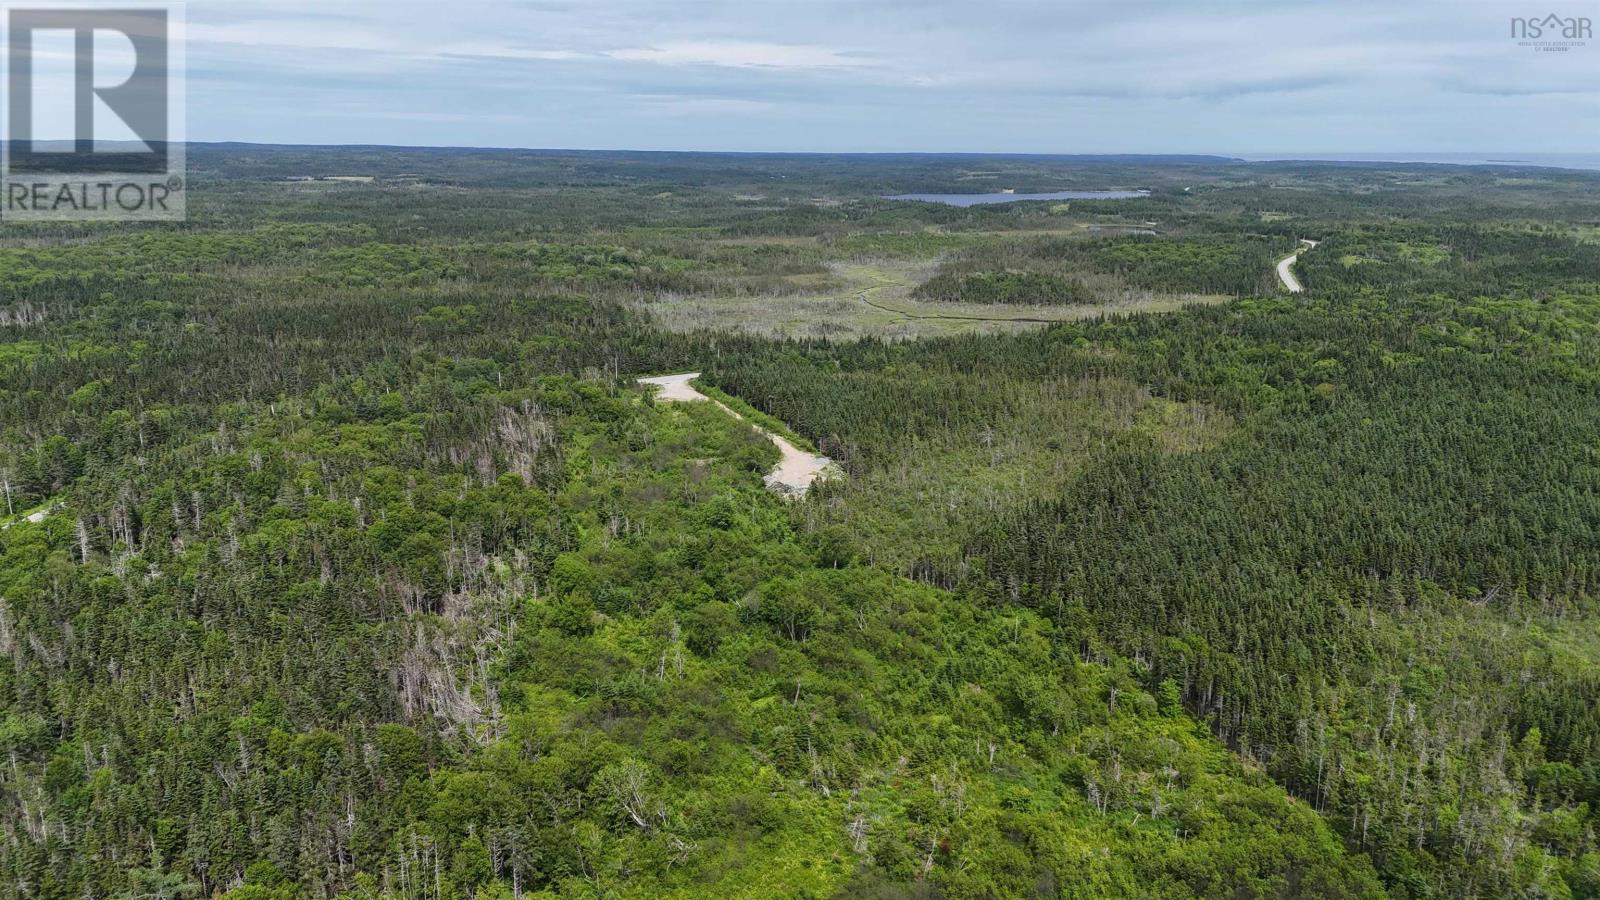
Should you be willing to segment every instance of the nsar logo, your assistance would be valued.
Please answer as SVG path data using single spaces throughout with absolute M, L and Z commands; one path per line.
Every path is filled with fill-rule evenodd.
M 1521 45 L 1540 51 L 1563 52 L 1586 45 L 1587 40 L 1592 38 L 1592 20 L 1587 17 L 1566 17 L 1553 13 L 1543 17 L 1513 17 L 1510 21 L 1510 36 Z

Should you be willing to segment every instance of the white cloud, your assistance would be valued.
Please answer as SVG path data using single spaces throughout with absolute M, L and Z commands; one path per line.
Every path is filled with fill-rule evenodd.
M 222 24 L 189 22 L 186 26 L 186 39 L 189 46 L 212 44 L 258 47 L 262 46 L 319 50 L 382 52 L 405 52 L 413 45 L 401 37 L 382 35 L 366 28 L 354 27 L 336 28 L 325 22 L 313 20 L 251 20 Z
M 447 57 L 469 57 L 493 59 L 543 61 L 569 61 L 595 57 L 591 54 L 562 49 L 540 49 L 512 46 L 504 43 L 469 41 L 444 45 L 433 52 L 437 55 Z
M 812 69 L 845 69 L 862 67 L 862 60 L 825 47 L 771 43 L 756 41 L 704 41 L 675 41 L 653 46 L 612 50 L 605 55 L 617 60 L 675 65 L 697 65 L 736 68 Z
M 735 98 L 668 95 L 634 95 L 646 115 L 667 117 L 676 116 L 734 117 L 766 115 L 783 109 L 780 105 L 769 102 Z
M 357 133 L 391 143 L 519 142 L 531 145 L 852 149 L 1128 150 L 1410 148 L 1495 146 L 1514 135 L 1530 149 L 1600 144 L 1600 120 L 1580 114 L 1600 101 L 1600 43 L 1569 54 L 1535 54 L 1508 41 L 1505 0 L 1302 0 L 1292 5 L 1231 0 L 832 0 L 484 0 L 451 4 L 414 0 L 189 0 L 191 120 L 195 137 L 219 138 L 281 130 L 283 140 L 312 141 Z M 405 111 L 335 131 L 332 97 L 360 97 L 354 108 Z M 533 127 L 493 117 L 506 111 L 534 117 Z M 714 121 L 762 118 L 762 130 Z M 805 109 L 804 122 L 784 113 Z

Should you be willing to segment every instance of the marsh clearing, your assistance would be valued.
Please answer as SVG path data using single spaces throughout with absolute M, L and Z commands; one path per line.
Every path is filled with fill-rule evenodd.
M 770 337 L 818 337 L 851 340 L 869 337 L 911 339 L 969 332 L 987 333 L 1012 332 L 1053 324 L 1120 313 L 1173 311 L 1189 304 L 1222 302 L 1226 297 L 1203 295 L 1162 295 L 1131 291 L 1126 297 L 1090 305 L 969 304 L 918 300 L 911 292 L 936 271 L 939 260 L 883 257 L 832 263 L 826 276 L 796 275 L 787 279 L 794 292 L 736 296 L 665 294 L 639 301 L 658 326 L 671 331 L 733 330 Z

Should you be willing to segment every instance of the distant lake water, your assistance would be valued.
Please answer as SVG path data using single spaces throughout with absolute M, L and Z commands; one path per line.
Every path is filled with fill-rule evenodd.
M 1068 200 L 1112 200 L 1145 198 L 1149 195 L 1149 191 L 1102 190 L 1098 191 L 1063 191 L 1043 193 L 910 193 L 885 196 L 884 199 L 917 201 L 937 203 L 960 207 L 968 207 L 977 205 L 1029 201 Z

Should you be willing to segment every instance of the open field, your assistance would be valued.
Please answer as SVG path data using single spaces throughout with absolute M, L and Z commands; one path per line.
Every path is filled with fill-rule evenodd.
M 1131 292 L 1126 299 L 1101 304 L 1076 306 L 929 302 L 911 297 L 912 288 L 932 274 L 938 260 L 881 257 L 869 261 L 833 263 L 827 290 L 760 297 L 728 297 L 667 294 L 639 302 L 660 328 L 685 333 L 711 329 L 733 330 L 768 337 L 858 339 L 866 336 L 894 339 L 911 339 L 953 334 L 1017 332 L 1046 325 L 1118 314 L 1173 311 L 1189 304 L 1212 304 L 1228 299 L 1217 295 L 1160 296 L 1146 292 Z M 791 282 L 802 286 L 808 276 L 791 276 Z

